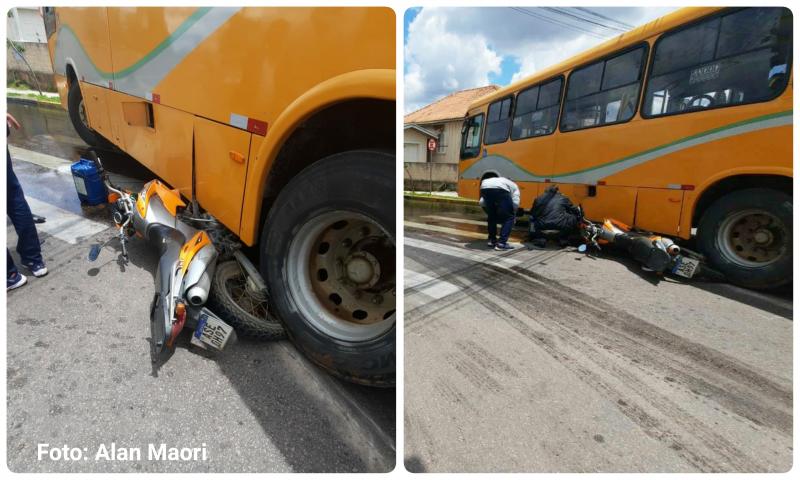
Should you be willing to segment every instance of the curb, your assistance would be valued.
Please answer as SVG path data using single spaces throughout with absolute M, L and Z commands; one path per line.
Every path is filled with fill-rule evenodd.
M 432 195 L 417 195 L 404 193 L 404 201 L 410 200 L 426 202 L 451 204 L 454 205 L 473 206 L 477 208 L 480 208 L 476 200 L 457 197 L 448 197 Z
M 62 105 L 59 103 L 44 102 L 34 99 L 19 97 L 7 96 L 7 103 L 13 103 L 32 106 L 50 108 L 62 110 Z

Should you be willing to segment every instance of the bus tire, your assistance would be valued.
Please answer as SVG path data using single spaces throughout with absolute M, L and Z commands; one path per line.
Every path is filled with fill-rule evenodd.
M 792 281 L 792 196 L 779 190 L 764 188 L 749 188 L 730 193 L 718 199 L 703 213 L 698 226 L 698 247 L 707 257 L 713 266 L 723 274 L 731 283 L 748 288 L 761 290 L 780 287 Z
M 260 268 L 267 282 L 274 308 L 294 345 L 316 364 L 339 378 L 356 383 L 374 386 L 391 387 L 395 385 L 395 244 L 395 158 L 393 154 L 373 151 L 350 151 L 329 156 L 305 168 L 284 187 L 271 207 L 262 231 L 260 247 Z
M 74 128 L 82 140 L 92 147 L 103 147 L 105 144 L 101 136 L 91 129 L 88 124 L 88 118 L 85 112 L 82 95 L 78 80 L 71 81 L 68 93 L 68 111 L 69 117 Z

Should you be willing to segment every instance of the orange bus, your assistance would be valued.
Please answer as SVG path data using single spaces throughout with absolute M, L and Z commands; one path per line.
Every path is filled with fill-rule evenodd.
M 555 184 L 593 219 L 612 217 L 641 229 L 696 241 L 699 250 L 734 283 L 751 288 L 773 288 L 792 282 L 792 14 L 787 8 L 688 8 L 671 13 L 475 101 L 469 108 L 462 132 L 459 195 L 477 198 L 482 175 L 491 171 L 520 183 L 523 205 L 527 205 L 548 186 Z
M 89 144 L 123 150 L 222 224 L 230 234 L 254 251 L 270 292 L 270 303 L 294 343 L 319 365 L 346 379 L 374 385 L 394 385 L 395 372 L 395 54 L 395 15 L 390 8 L 44 8 L 49 48 L 61 101 L 80 136 Z M 245 329 L 259 335 L 259 319 L 252 308 L 260 299 L 248 299 L 248 283 L 238 282 Z

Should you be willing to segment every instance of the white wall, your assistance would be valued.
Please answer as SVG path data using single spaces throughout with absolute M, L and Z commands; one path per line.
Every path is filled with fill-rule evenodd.
M 9 39 L 16 42 L 27 42 L 46 43 L 46 36 L 43 19 L 39 11 L 39 7 L 20 7 L 10 9 L 10 14 L 7 18 L 7 30 Z

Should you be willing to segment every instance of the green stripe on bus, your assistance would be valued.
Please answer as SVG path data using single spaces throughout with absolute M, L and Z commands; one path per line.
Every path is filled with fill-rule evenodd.
M 133 73 L 147 63 L 177 40 L 188 29 L 210 11 L 212 7 L 200 7 L 195 10 L 177 29 L 152 50 L 132 65 L 117 72 L 108 72 L 101 69 L 94 63 L 72 28 L 67 24 L 62 24 L 59 30 L 64 29 L 72 33 L 81 49 L 93 68 L 102 78 L 112 80 L 116 78 L 122 78 Z
M 536 174 L 522 167 L 508 157 L 497 155 L 511 162 L 519 168 L 532 176 L 544 179 L 564 177 L 588 172 L 620 163 L 634 158 L 652 153 L 696 139 L 712 135 L 716 133 L 746 125 L 782 117 L 793 115 L 793 110 L 787 110 L 740 121 L 695 134 L 649 149 L 596 166 L 570 172 L 554 174 L 551 176 L 544 176 Z

